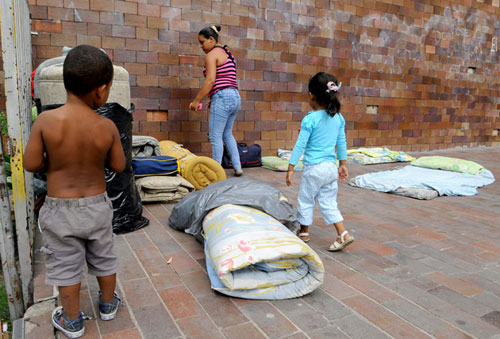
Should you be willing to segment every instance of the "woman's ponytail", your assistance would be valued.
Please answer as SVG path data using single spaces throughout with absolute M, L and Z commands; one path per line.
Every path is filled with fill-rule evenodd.
M 234 62 L 235 62 L 234 58 L 229 50 L 228 51 L 227 45 L 224 45 L 223 47 L 225 51 L 228 55 L 229 58 Z

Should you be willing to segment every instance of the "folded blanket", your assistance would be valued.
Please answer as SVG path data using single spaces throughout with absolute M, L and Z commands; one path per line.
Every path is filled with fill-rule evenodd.
M 255 209 L 243 206 L 229 205 L 221 206 L 207 214 L 203 222 L 203 228 L 205 236 L 205 253 L 207 270 L 213 289 L 230 296 L 252 299 L 283 299 L 299 297 L 311 292 L 322 284 L 324 277 L 324 269 L 321 259 L 312 249 L 278 221 L 267 214 Z
M 493 175 L 489 170 L 485 169 L 477 175 L 424 168 L 410 165 L 397 170 L 369 173 L 358 176 L 354 179 L 355 186 L 366 188 L 382 192 L 391 192 L 395 191 L 399 188 L 417 188 L 432 189 L 438 192 L 439 196 L 445 195 L 452 196 L 469 196 L 477 194 L 477 188 L 493 183 L 495 180 Z
M 182 176 L 184 178 L 192 184 L 193 184 L 196 189 L 199 190 L 204 188 L 212 183 L 226 179 L 226 173 L 220 164 L 214 160 L 208 157 L 195 155 L 181 145 L 169 140 L 159 142 L 162 155 L 171 156 L 177 158 L 179 162 L 179 169 Z
M 133 135 L 132 138 L 132 155 L 135 156 L 145 157 L 154 156 L 158 156 L 162 155 L 158 140 L 156 138 L 148 136 L 137 136 Z
M 262 157 L 262 167 L 265 168 L 276 171 L 286 172 L 288 170 L 289 160 L 283 159 L 277 156 L 264 156 L 266 157 Z M 303 167 L 303 162 L 299 161 L 293 170 L 298 171 L 302 171 Z
M 347 151 L 349 161 L 361 164 L 372 164 L 394 162 L 403 162 L 412 161 L 415 159 L 404 152 L 392 151 L 387 148 L 377 147 L 373 148 L 362 148 L 352 149 Z
M 135 176 L 138 177 L 154 176 L 169 175 L 176 175 L 179 171 L 179 164 L 177 159 L 173 157 L 167 156 L 155 156 L 143 157 L 134 156 L 132 159 L 132 168 Z
M 176 202 L 182 199 L 187 194 L 195 189 L 193 185 L 179 175 L 175 176 L 152 176 L 136 179 L 136 184 L 141 197 L 142 202 Z

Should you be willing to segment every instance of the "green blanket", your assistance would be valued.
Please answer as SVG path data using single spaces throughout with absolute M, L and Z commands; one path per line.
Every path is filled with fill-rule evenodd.
M 262 157 L 262 167 L 265 168 L 276 171 L 287 172 L 288 168 L 289 161 L 281 158 L 277 156 L 264 156 L 266 157 Z M 294 171 L 302 171 L 303 167 L 303 162 L 299 161 L 295 167 Z
M 479 164 L 472 161 L 456 158 L 440 156 L 425 156 L 417 159 L 412 162 L 413 166 L 450 171 L 455 172 L 466 173 L 470 174 L 475 175 L 479 174 L 484 168 Z

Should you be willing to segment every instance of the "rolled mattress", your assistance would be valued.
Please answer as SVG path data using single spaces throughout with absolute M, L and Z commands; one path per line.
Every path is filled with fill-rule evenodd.
M 322 284 L 324 277 L 324 269 L 321 259 L 312 249 L 281 223 L 264 212 L 245 206 L 227 204 L 214 209 L 205 216 L 203 223 L 203 230 L 205 238 L 205 250 L 207 270 L 213 289 L 230 296 L 251 299 L 285 299 L 299 297 L 311 292 Z
M 184 178 L 188 181 L 198 190 L 202 189 L 214 182 L 221 181 L 226 179 L 226 173 L 220 164 L 211 158 L 203 156 L 197 156 L 173 141 L 166 140 L 159 143 L 162 155 L 172 156 L 179 160 L 179 169 L 182 176 Z

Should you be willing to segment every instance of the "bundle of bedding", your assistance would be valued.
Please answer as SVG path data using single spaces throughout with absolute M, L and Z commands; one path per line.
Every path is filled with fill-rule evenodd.
M 175 205 L 169 217 L 169 226 L 175 229 L 195 236 L 198 241 L 205 242 L 202 233 L 202 226 L 203 220 L 208 213 L 212 210 L 226 204 L 231 204 L 251 207 L 267 214 L 284 224 L 289 229 L 293 232 L 297 231 L 299 224 L 296 218 L 296 213 L 286 197 L 283 193 L 271 185 L 261 181 L 248 178 L 231 178 L 226 180 L 214 183 L 202 190 L 190 193 Z
M 141 157 L 158 156 L 162 155 L 158 140 L 156 138 L 149 136 L 132 136 L 132 155 L 135 156 Z
M 276 171 L 285 172 L 288 170 L 289 160 L 283 159 L 277 156 L 264 156 L 266 157 L 262 157 L 262 167 L 268 169 Z M 303 162 L 300 160 L 297 164 L 294 169 L 294 171 L 302 171 L 303 167 Z
M 280 222 L 262 211 L 250 207 L 227 204 L 212 210 L 204 217 L 203 224 L 205 253 L 207 270 L 213 289 L 229 296 L 252 299 L 283 299 L 299 297 L 311 292 L 322 284 L 324 276 L 324 268 L 320 258 L 313 250 Z
M 193 185 L 179 175 L 175 176 L 150 176 L 136 179 L 137 188 L 143 202 L 165 202 L 170 203 L 179 201 L 186 195 L 195 189 Z
M 452 196 L 469 196 L 477 194 L 477 188 L 493 183 L 495 179 L 492 173 L 478 164 L 473 162 L 461 159 L 444 157 L 423 157 L 414 161 L 411 165 L 400 169 L 366 174 L 358 176 L 349 182 L 350 185 L 365 188 L 382 192 L 387 192 L 419 199 L 431 199 L 436 197 L 445 195 Z
M 132 168 L 135 176 L 138 177 L 157 176 L 161 176 L 176 175 L 179 171 L 179 164 L 177 159 L 173 157 L 167 156 L 158 156 L 140 157 L 136 156 L 132 158 Z
M 278 149 L 277 152 L 279 158 L 289 161 L 291 157 L 292 153 L 292 150 L 280 149 Z M 299 159 L 299 160 L 303 160 L 303 154 Z
M 270 156 L 262 157 L 262 167 L 270 170 L 282 172 L 286 172 L 288 169 L 289 162 L 292 152 L 291 150 L 277 149 L 278 156 Z M 298 164 L 294 167 L 294 171 L 298 172 L 303 170 L 304 166 L 303 161 L 303 154 L 299 159 Z M 340 161 L 336 160 L 337 166 L 339 166 L 339 162 Z
M 415 160 L 413 157 L 403 152 L 399 151 L 391 151 L 390 149 L 383 147 L 375 147 L 373 148 L 362 148 L 352 149 L 347 151 L 347 159 L 348 161 L 365 165 L 368 164 L 391 163 L 392 162 L 406 162 Z
M 278 156 L 270 156 L 262 157 L 262 167 L 268 169 L 276 171 L 285 172 L 288 170 L 289 161 L 291 156 L 292 152 L 291 150 L 278 149 L 277 152 Z M 295 167 L 293 171 L 303 171 L 303 164 L 302 160 L 303 158 L 303 154 Z
M 221 181 L 226 179 L 226 173 L 220 164 L 211 158 L 203 156 L 197 156 L 181 145 L 169 140 L 166 140 L 159 143 L 162 155 L 178 158 L 180 174 L 198 190 L 200 190 L 215 182 Z

